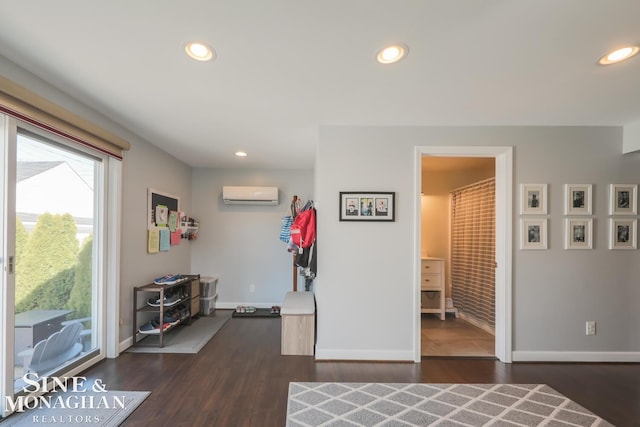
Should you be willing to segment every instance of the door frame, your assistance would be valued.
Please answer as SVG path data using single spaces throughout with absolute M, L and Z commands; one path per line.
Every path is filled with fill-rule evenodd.
M 414 361 L 421 362 L 420 285 L 421 235 L 421 162 L 423 156 L 450 157 L 486 157 L 495 159 L 496 230 L 495 241 L 496 258 L 495 285 L 495 357 L 505 363 L 512 363 L 512 266 L 513 234 L 513 147 L 509 146 L 416 146 L 414 169 L 415 180 L 414 217 L 414 286 Z

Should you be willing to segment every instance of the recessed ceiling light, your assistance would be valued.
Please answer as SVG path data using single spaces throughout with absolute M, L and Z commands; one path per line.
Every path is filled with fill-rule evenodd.
M 190 42 L 185 46 L 185 50 L 188 55 L 192 58 L 199 61 L 208 61 L 215 58 L 215 52 L 210 47 L 203 43 L 197 42 Z
M 246 157 L 247 155 L 247 153 L 243 151 L 238 151 L 234 154 L 238 157 Z
M 377 58 L 378 62 L 384 64 L 388 64 L 393 63 L 398 61 L 404 57 L 408 54 L 408 49 L 405 45 L 397 44 L 388 46 L 387 46 L 378 51 Z
M 616 50 L 609 53 L 601 58 L 598 62 L 601 65 L 608 65 L 620 62 L 630 58 L 635 55 L 640 51 L 640 46 L 628 46 Z

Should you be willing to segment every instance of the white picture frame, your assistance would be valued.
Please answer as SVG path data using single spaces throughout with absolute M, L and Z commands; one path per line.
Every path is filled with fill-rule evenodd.
M 521 250 L 547 250 L 547 218 L 521 218 Z
M 610 184 L 609 191 L 609 215 L 637 215 L 637 184 Z
M 180 212 L 180 198 L 165 192 L 163 192 L 153 188 L 148 188 L 147 195 L 147 229 L 152 230 L 168 228 L 167 220 L 170 211 Z
M 637 219 L 633 218 L 610 218 L 609 237 L 609 249 L 614 250 L 637 250 L 637 236 L 636 232 L 637 228 Z
M 565 218 L 565 249 L 570 250 L 589 250 L 593 248 L 593 218 Z
M 521 214 L 526 215 L 546 215 L 548 211 L 547 206 L 547 184 L 521 184 Z
M 592 215 L 592 184 L 565 184 L 565 215 Z

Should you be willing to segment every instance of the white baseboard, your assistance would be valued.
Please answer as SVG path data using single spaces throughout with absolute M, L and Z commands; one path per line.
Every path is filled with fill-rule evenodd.
M 355 360 L 378 361 L 392 361 L 409 362 L 414 363 L 414 356 L 412 351 L 376 350 L 346 350 L 326 349 L 318 348 L 316 345 L 315 354 L 315 360 Z
M 640 362 L 640 352 L 599 352 L 545 351 L 515 351 L 511 353 L 513 362 L 584 362 L 635 363 Z
M 133 345 L 133 339 L 134 338 L 130 337 L 124 340 L 119 343 L 119 354 L 123 352 L 127 349 Z

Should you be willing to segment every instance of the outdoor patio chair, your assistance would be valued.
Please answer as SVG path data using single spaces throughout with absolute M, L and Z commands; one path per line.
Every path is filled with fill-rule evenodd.
M 29 349 L 19 353 L 24 359 L 25 372 L 35 372 L 41 374 L 48 372 L 70 360 L 80 354 L 83 348 L 80 340 L 80 336 L 83 329 L 82 323 L 76 322 L 65 325 L 62 329 L 36 344 L 33 349 Z

